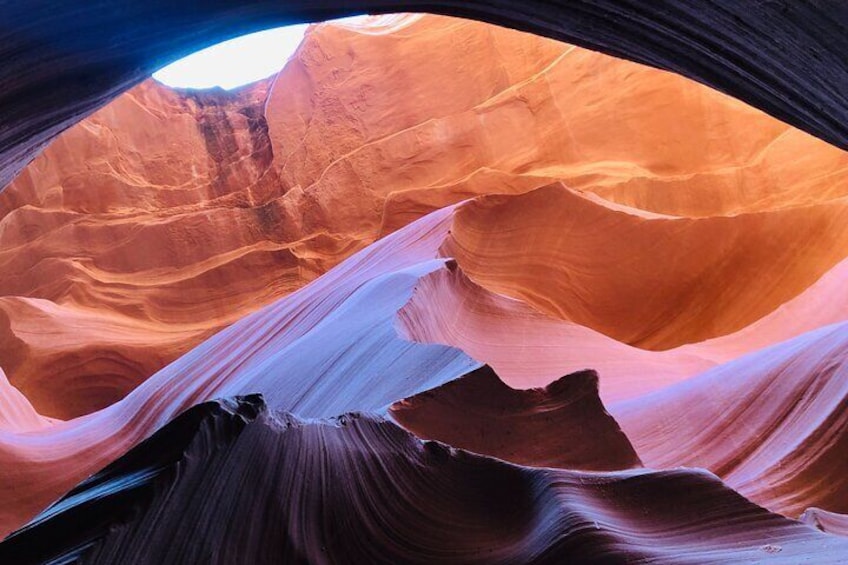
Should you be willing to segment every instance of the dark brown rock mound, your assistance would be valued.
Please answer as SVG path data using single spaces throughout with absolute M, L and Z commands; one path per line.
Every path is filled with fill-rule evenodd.
M 627 563 L 651 561 L 666 563 L 725 563 L 767 560 L 771 563 L 797 563 L 802 557 L 820 563 L 836 563 L 848 550 L 848 542 L 758 508 L 703 471 L 681 470 L 656 472 L 640 470 L 603 474 L 523 467 L 457 450 L 440 443 L 421 441 L 389 422 L 356 413 L 331 420 L 306 422 L 288 414 L 269 412 L 258 395 L 201 404 L 184 413 L 129 453 L 77 487 L 30 524 L 0 544 L 1 563 L 175 563 L 275 564 L 280 563 Z
M 617 423 L 604 407 L 598 394 L 598 374 L 590 369 L 564 376 L 544 388 L 516 390 L 503 383 L 490 367 L 484 366 L 461 378 L 394 404 L 391 408 L 391 416 L 407 429 L 422 438 L 437 440 L 474 452 L 525 465 L 599 471 L 621 470 L 641 466 L 641 462 L 631 444 Z

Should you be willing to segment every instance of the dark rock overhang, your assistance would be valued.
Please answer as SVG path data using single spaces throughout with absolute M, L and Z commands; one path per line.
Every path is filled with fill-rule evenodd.
M 840 0 L 650 0 L 484 0 L 288 0 L 176 2 L 169 0 L 93 0 L 85 2 L 30 1 L 0 3 L 0 187 L 4 187 L 51 138 L 168 63 L 201 48 L 246 33 L 285 24 L 322 20 L 365 12 L 425 11 L 476 19 L 540 34 L 682 74 L 740 99 L 837 146 L 848 149 L 848 6 Z

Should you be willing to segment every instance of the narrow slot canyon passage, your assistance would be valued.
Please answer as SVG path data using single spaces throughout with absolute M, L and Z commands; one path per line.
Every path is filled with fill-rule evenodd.
M 761 2 L 747 12 L 726 1 L 664 3 L 642 8 L 612 1 L 436 4 L 431 14 L 354 6 L 320 9 L 295 2 L 210 3 L 191 12 L 156 1 L 126 4 L 124 36 L 105 26 L 120 17 L 88 8 L 34 6 L 29 24 L 9 5 L 10 31 L 0 42 L 11 68 L 31 61 L 19 82 L 1 70 L 0 116 L 10 116 L 0 136 L 0 556 L 0 563 L 752 563 L 843 563 L 848 556 L 848 147 L 845 61 L 836 64 L 848 11 L 822 3 Z M 66 40 L 45 38 L 64 28 L 82 30 Z

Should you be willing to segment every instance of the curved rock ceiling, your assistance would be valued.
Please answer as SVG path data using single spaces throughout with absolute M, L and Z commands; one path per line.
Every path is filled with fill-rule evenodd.
M 55 135 L 170 62 L 193 51 L 237 35 L 284 24 L 323 20 L 365 12 L 426 11 L 466 17 L 539 34 L 680 73 L 738 98 L 842 148 L 848 148 L 848 66 L 844 55 L 848 50 L 848 6 L 837 0 L 759 0 L 751 3 L 732 0 L 664 0 L 639 4 L 627 0 L 427 1 L 329 0 L 215 1 L 189 5 L 162 0 L 99 0 L 82 4 L 36 0 L 32 2 L 5 2 L 0 8 L 0 52 L 4 63 L 0 69 L 0 186 L 5 186 Z

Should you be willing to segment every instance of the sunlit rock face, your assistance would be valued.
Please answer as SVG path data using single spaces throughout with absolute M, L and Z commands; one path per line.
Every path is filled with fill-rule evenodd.
M 800 214 L 800 235 L 815 244 L 838 235 L 838 200 L 848 186 L 848 159 L 844 153 L 730 98 L 680 77 L 531 35 L 474 22 L 433 16 L 402 16 L 383 19 L 373 27 L 325 24 L 312 27 L 297 54 L 276 77 L 233 91 L 175 91 L 149 80 L 61 136 L 0 196 L 3 207 L 0 290 L 4 323 L 0 328 L 0 349 L 6 374 L 46 414 L 66 418 L 112 403 L 169 361 L 240 317 L 304 285 L 358 249 L 435 209 L 481 193 L 521 193 L 562 179 L 570 188 L 650 212 L 698 218 L 755 213 L 807 205 L 819 207 L 813 215 Z M 684 315 L 717 318 L 682 331 L 663 314 L 646 323 L 644 312 L 616 314 L 648 285 L 632 272 L 609 275 L 615 286 L 582 306 L 561 292 L 555 300 L 569 304 L 540 307 L 573 319 L 629 344 L 663 349 L 740 329 L 802 290 L 841 257 L 838 246 L 820 258 L 792 247 L 782 253 L 799 274 L 765 293 L 739 280 L 758 301 L 726 296 L 731 308 L 721 308 L 722 277 L 707 294 L 691 286 L 699 270 L 711 269 L 709 261 L 662 275 L 647 262 L 641 273 L 664 279 L 653 291 L 686 299 L 695 293 L 705 306 Z M 690 243 L 675 241 L 665 253 L 687 255 L 710 237 L 697 235 Z M 610 229 L 608 247 L 622 238 L 639 247 L 639 240 Z M 782 228 L 782 216 L 749 220 Z M 726 268 L 737 272 L 750 254 L 748 250 Z M 56 338 L 44 339 L 32 327 L 49 327 Z M 678 310 L 676 302 L 660 298 L 663 310 Z M 769 264 L 769 245 L 761 245 L 760 260 Z M 769 239 L 769 232 L 754 226 L 754 238 Z M 64 383 L 60 400 L 51 384 Z M 747 238 L 745 229 L 725 239 Z
M 848 154 L 720 93 L 673 75 L 524 33 L 446 17 L 401 15 L 360 24 L 322 24 L 310 28 L 298 52 L 276 76 L 233 91 L 176 91 L 149 80 L 63 134 L 0 195 L 0 530 L 0 563 L 78 560 L 96 563 L 481 562 L 841 563 L 847 553 L 848 486 L 844 453 L 848 447 Z

